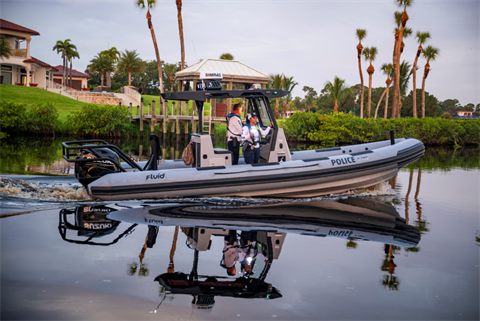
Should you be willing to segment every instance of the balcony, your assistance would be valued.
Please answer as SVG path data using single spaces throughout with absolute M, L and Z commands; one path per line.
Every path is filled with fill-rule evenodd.
M 27 58 L 27 49 L 11 49 L 11 56 L 14 57 L 20 57 Z

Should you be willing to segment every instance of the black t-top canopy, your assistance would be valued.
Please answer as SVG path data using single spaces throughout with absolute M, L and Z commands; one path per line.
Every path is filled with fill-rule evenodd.
M 289 94 L 289 91 L 273 89 L 257 89 L 255 90 L 230 90 L 208 91 L 196 91 L 174 92 L 170 92 L 161 94 L 164 100 L 170 100 L 187 101 L 191 100 L 196 101 L 204 101 L 211 98 L 247 98 L 263 96 L 270 99 L 283 97 Z

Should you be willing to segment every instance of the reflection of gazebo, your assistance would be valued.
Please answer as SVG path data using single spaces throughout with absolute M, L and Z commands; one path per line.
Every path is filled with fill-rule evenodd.
M 266 88 L 266 84 L 269 82 L 270 77 L 238 61 L 217 59 L 205 59 L 175 74 L 177 81 L 193 81 L 193 88 L 196 88 L 196 84 L 202 71 L 212 71 L 221 72 L 223 75 L 223 79 L 221 82 L 226 84 L 226 89 L 231 91 L 235 85 L 241 85 L 240 89 L 244 89 L 245 85 L 249 85 L 257 83 L 261 84 L 262 88 Z M 223 108 L 217 108 L 215 100 L 212 99 L 212 110 L 214 114 L 213 117 L 224 117 L 227 113 L 231 112 L 231 99 L 227 100 L 226 110 Z

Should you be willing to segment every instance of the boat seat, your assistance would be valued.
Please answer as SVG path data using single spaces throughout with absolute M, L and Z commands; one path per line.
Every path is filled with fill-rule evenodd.
M 220 148 L 214 148 L 214 154 L 231 154 L 233 153 L 229 150 Z M 233 155 L 232 156 L 233 158 Z

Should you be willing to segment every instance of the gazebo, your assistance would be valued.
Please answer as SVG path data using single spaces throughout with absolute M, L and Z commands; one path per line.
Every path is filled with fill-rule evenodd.
M 247 86 L 258 83 L 265 89 L 270 77 L 253 68 L 246 65 L 238 61 L 218 59 L 205 59 L 175 74 L 176 80 L 184 82 L 193 82 L 193 88 L 196 88 L 196 84 L 202 71 L 212 71 L 221 72 L 223 75 L 223 79 L 221 82 L 226 84 L 226 90 L 233 90 L 233 84 Z M 211 101 L 214 113 L 213 117 L 223 117 L 231 111 L 232 105 L 231 99 L 227 100 L 226 110 L 221 115 L 217 115 L 218 108 L 214 99 Z

